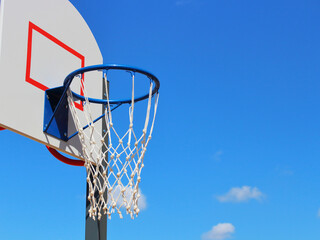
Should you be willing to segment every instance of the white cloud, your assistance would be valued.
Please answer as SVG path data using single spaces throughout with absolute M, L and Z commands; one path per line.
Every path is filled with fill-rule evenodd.
M 138 202 L 138 206 L 140 210 L 145 210 L 147 208 L 147 204 L 146 197 L 144 194 L 143 195 L 140 188 L 139 191 L 141 195 Z
M 218 201 L 223 202 L 245 202 L 250 200 L 251 199 L 260 200 L 262 199 L 264 195 L 258 188 L 254 187 L 246 186 L 241 186 L 243 187 L 238 187 L 232 188 L 225 194 L 217 197 Z
M 235 227 L 230 223 L 220 223 L 216 225 L 215 225 L 210 231 L 203 234 L 202 236 L 202 240 L 222 240 L 230 238 L 231 236 L 235 231 Z
M 320 210 L 319 208 L 317 215 L 319 218 L 320 216 Z
M 108 199 L 110 206 L 113 198 L 115 200 L 118 207 L 125 208 L 127 204 L 131 205 L 133 208 L 133 200 L 132 198 L 134 189 L 129 187 L 125 190 L 124 194 L 125 200 L 122 196 L 121 191 L 121 189 L 118 185 L 112 192 L 112 198 L 109 194 Z M 146 197 L 142 192 L 140 188 L 138 190 L 138 197 L 139 195 L 138 202 L 138 208 L 141 210 L 145 210 L 147 207 L 147 202 Z

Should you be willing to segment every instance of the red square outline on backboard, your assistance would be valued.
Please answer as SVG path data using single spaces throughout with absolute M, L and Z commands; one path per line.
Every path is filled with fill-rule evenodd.
M 27 82 L 44 91 L 50 88 L 38 82 L 30 77 L 31 65 L 32 40 L 33 32 L 34 31 L 36 31 L 53 42 L 72 54 L 77 57 L 81 60 L 81 67 L 82 69 L 85 65 L 85 57 L 59 40 L 47 32 L 42 29 L 31 22 L 29 22 L 28 37 L 27 54 L 26 75 L 26 82 Z M 84 79 L 82 75 L 81 81 L 81 85 L 80 94 L 83 95 L 83 87 Z M 75 101 L 75 105 L 78 109 L 83 110 L 83 107 L 81 103 L 76 103 Z

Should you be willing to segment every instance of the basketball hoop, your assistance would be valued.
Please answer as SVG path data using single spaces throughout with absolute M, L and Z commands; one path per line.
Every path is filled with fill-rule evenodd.
M 88 200 L 90 201 L 89 217 L 101 219 L 102 214 L 107 214 L 109 218 L 112 213 L 117 212 L 121 218 L 123 210 L 133 218 L 138 215 L 139 211 L 138 200 L 140 196 L 139 184 L 141 180 L 141 171 L 144 166 L 144 158 L 148 144 L 151 139 L 157 109 L 159 93 L 158 92 L 160 85 L 159 80 L 152 74 L 144 70 L 138 68 L 121 65 L 96 65 L 79 69 L 69 74 L 66 78 L 62 87 L 46 90 L 47 98 L 52 94 L 60 96 L 59 100 L 53 104 L 55 107 L 51 117 L 45 116 L 44 132 L 67 141 L 78 134 L 82 147 L 84 163 L 80 160 L 71 160 L 63 156 L 54 150 L 48 147 L 49 151 L 60 160 L 68 164 L 80 166 L 85 165 L 87 172 L 87 181 L 89 188 Z M 102 71 L 103 77 L 103 91 L 105 94 L 104 99 L 91 98 L 88 93 L 84 83 L 81 89 L 81 94 L 71 91 L 70 85 L 77 76 L 82 80 L 83 74 L 94 71 Z M 108 76 L 111 71 L 122 71 L 129 72 L 132 87 L 131 98 L 119 100 L 111 100 L 109 97 L 108 84 Z M 113 120 L 113 116 L 112 112 L 119 107 L 127 104 L 129 113 L 127 129 L 123 135 L 120 135 Z M 138 133 L 134 127 L 134 117 L 135 103 L 146 100 L 146 109 L 144 122 L 142 132 Z M 62 114 L 67 114 L 69 109 L 77 131 L 69 136 L 61 135 L 61 128 L 66 133 L 66 126 L 59 126 L 58 130 L 52 122 L 59 123 Z M 141 96 L 135 96 L 135 77 L 138 73 L 149 80 L 149 92 Z M 98 117 L 92 116 L 92 108 L 97 104 L 103 105 L 103 111 L 102 115 Z M 75 105 L 75 101 L 81 101 L 83 108 L 82 112 L 78 110 Z M 97 130 L 96 123 L 101 119 L 103 126 L 103 131 Z

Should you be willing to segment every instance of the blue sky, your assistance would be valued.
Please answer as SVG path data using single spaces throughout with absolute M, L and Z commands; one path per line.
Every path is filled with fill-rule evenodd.
M 209 240 L 214 239 L 257 240 L 311 240 L 320 238 L 320 190 L 319 186 L 320 158 L 320 93 L 320 67 L 320 3 L 316 1 L 276 0 L 262 1 L 174 0 L 132 1 L 71 0 L 88 23 L 100 47 L 105 63 L 118 63 L 132 65 L 147 69 L 154 73 L 161 81 L 159 108 L 154 133 L 146 157 L 141 186 L 142 192 L 146 198 L 146 207 L 135 221 L 128 218 L 121 220 L 115 214 L 108 224 L 108 239 L 171 240 Z M 0 229 L 1 239 L 84 239 L 85 183 L 85 169 L 65 165 L 54 159 L 42 145 L 8 131 L 3 131 L 0 138 L 2 158 L 1 168 Z

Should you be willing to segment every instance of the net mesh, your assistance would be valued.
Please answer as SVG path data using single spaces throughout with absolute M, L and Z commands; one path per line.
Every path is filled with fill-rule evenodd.
M 85 99 L 83 102 L 83 111 L 77 110 L 74 102 L 75 100 L 70 89 L 68 92 L 68 102 L 72 117 L 73 117 L 81 144 L 87 173 L 88 193 L 88 199 L 90 202 L 89 216 L 95 219 L 100 219 L 104 213 L 110 218 L 112 213 L 118 213 L 121 219 L 123 217 L 122 212 L 124 211 L 133 218 L 138 215 L 139 211 L 138 199 L 141 195 L 139 188 L 139 184 L 141 180 L 141 171 L 144 166 L 143 160 L 152 134 L 158 103 L 158 92 L 153 97 L 152 92 L 154 83 L 150 80 L 149 95 L 147 99 L 146 114 L 142 131 L 136 131 L 134 127 L 134 115 L 135 105 L 134 98 L 135 74 L 131 73 L 132 90 L 131 101 L 128 108 L 128 129 L 124 134 L 120 135 L 117 131 L 115 125 L 112 120 L 112 106 L 108 103 L 104 105 L 104 115 L 102 122 L 104 131 L 101 131 L 101 127 L 96 127 L 95 119 L 92 115 L 94 103 L 89 102 L 85 84 L 83 84 L 82 89 Z M 105 88 L 104 91 L 106 100 L 109 100 L 108 87 L 108 75 L 105 73 L 103 79 Z

